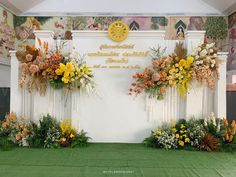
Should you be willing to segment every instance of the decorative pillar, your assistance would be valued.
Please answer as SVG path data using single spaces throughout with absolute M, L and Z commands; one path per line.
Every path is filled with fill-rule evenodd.
M 204 87 L 200 84 L 194 81 L 194 82 L 191 83 L 191 89 L 187 95 L 186 100 L 186 118 L 188 119 L 194 116 L 197 118 L 201 118 L 203 115 L 203 97 Z M 188 31 L 186 34 L 185 41 L 186 39 L 186 45 L 188 53 L 188 55 L 191 55 L 191 53 L 196 47 L 204 42 L 204 39 L 205 31 Z
M 194 49 L 199 45 L 203 43 L 204 41 L 205 31 L 187 31 L 187 33 L 185 35 L 185 40 L 188 54 L 190 55 L 193 50 Z
M 227 64 L 228 52 L 218 52 L 218 57 L 220 61 L 219 68 L 219 72 L 220 74 L 219 79 L 217 82 L 215 94 L 215 111 L 216 117 L 221 118 L 226 118 L 226 76 Z
M 22 103 L 21 105 L 22 97 L 22 91 L 18 83 L 19 83 L 19 72 L 20 74 L 19 67 L 19 62 L 16 56 L 16 51 L 9 51 L 11 60 L 11 68 L 10 85 L 10 111 L 11 111 L 17 114 L 17 115 L 21 115 L 22 113 Z
M 53 114 L 54 106 L 54 100 L 52 90 L 48 84 L 47 89 L 45 95 L 42 95 L 42 96 L 37 92 L 33 92 L 31 98 L 31 106 L 32 114 L 31 116 L 34 121 L 38 121 L 42 116 L 43 115 L 49 114 L 53 116 L 56 116 Z M 53 38 L 54 34 L 52 31 L 42 30 L 36 30 L 34 31 L 35 37 L 35 46 L 36 48 L 40 48 L 38 39 L 40 39 L 42 43 L 47 42 L 48 42 L 49 49 L 51 49 L 55 46 L 53 46 L 54 42 Z

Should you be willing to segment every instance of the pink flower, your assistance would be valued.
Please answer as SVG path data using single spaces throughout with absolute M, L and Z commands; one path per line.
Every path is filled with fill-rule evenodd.
M 40 70 L 44 69 L 45 65 L 45 64 L 41 62 L 40 64 L 39 62 L 39 69 L 42 69 Z
M 158 73 L 154 73 L 152 76 L 152 80 L 154 81 L 158 81 L 160 79 L 160 75 Z
M 146 69 L 147 72 L 151 74 L 155 73 L 154 72 L 153 67 L 152 66 L 148 66 Z
M 36 58 L 37 62 L 42 62 L 43 60 L 44 59 L 40 56 L 37 56 Z
M 31 60 L 32 62 L 33 56 L 31 54 L 27 54 L 26 57 L 26 61 L 30 62 Z
M 36 65 L 32 64 L 29 69 L 29 71 L 33 74 L 39 71 L 39 67 Z

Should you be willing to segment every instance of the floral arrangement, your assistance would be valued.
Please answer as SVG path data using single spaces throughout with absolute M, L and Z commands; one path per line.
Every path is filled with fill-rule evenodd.
M 16 115 L 13 113 L 11 113 L 7 115 L 6 116 L 4 120 L 1 124 L 0 132 L 0 136 L 4 136 L 8 138 L 7 139 L 20 146 L 27 146 L 26 138 L 27 139 L 29 135 L 29 130 L 28 130 L 26 121 L 22 117 L 18 119 Z
M 201 83 L 204 84 L 210 88 L 214 88 L 216 80 L 217 80 L 219 76 L 218 69 L 218 65 L 219 65 L 217 57 L 217 51 L 214 47 L 214 43 L 210 43 L 212 44 L 203 44 L 196 48 L 192 53 L 192 57 L 194 58 L 194 62 L 193 67 L 194 78 Z
M 228 120 L 216 118 L 213 113 L 209 117 L 202 119 L 197 119 L 193 118 L 187 121 L 184 119 L 179 120 L 175 125 L 164 125 L 151 133 L 150 137 L 146 138 L 143 142 L 148 146 L 157 148 L 172 149 L 189 149 L 209 151 L 220 151 L 218 150 L 226 151 L 231 150 L 236 150 L 236 141 L 235 134 L 236 128 L 235 121 L 233 121 L 229 125 Z
M 63 62 L 59 64 L 59 66 L 55 71 L 57 78 L 51 80 L 51 84 L 55 86 L 56 84 L 60 84 L 64 86 L 69 90 L 74 90 L 79 88 L 83 88 L 89 93 L 94 91 L 95 87 L 95 83 L 93 79 L 93 75 L 91 67 L 87 66 L 82 60 L 78 58 L 78 54 L 74 52 L 65 58 L 67 62 L 63 63 Z
M 65 119 L 60 123 L 54 118 L 52 116 L 48 115 L 43 116 L 40 120 L 38 124 L 31 122 L 26 122 L 24 118 L 19 118 L 13 113 L 9 113 L 11 114 L 7 115 L 3 122 L 0 123 L 1 126 L 0 131 L 0 149 L 1 147 L 1 139 L 3 138 L 17 146 L 39 147 L 50 148 L 66 147 L 87 146 L 89 138 L 84 131 L 78 131 L 72 127 L 71 123 L 69 119 Z
M 152 64 L 144 69 L 144 71 L 136 73 L 133 77 L 135 81 L 131 85 L 129 95 L 137 95 L 145 91 L 151 97 L 159 99 L 163 99 L 168 87 L 174 87 L 178 89 L 179 94 L 186 96 L 190 88 L 191 90 L 191 81 L 194 79 L 202 83 L 207 83 L 210 88 L 213 88 L 215 81 L 218 76 L 218 71 L 217 56 L 216 51 L 214 48 L 214 44 L 204 44 L 198 47 L 192 55 L 187 57 L 186 54 L 186 50 L 184 48 L 182 43 L 177 43 L 175 50 L 173 54 L 167 57 L 163 56 L 164 52 L 159 49 L 152 49 L 153 53 L 152 55 L 153 59 Z
M 61 132 L 60 144 L 62 144 L 60 145 L 67 147 L 65 146 L 70 146 L 72 143 L 77 133 L 77 131 L 73 128 L 70 120 L 68 119 L 63 120 L 60 124 Z
M 21 75 L 19 83 L 22 88 L 24 84 L 26 84 L 28 91 L 37 90 L 41 95 L 45 94 L 48 83 L 55 89 L 66 88 L 66 90 L 84 89 L 88 92 L 92 92 L 95 87 L 95 83 L 93 79 L 93 75 L 92 70 L 84 61 L 80 59 L 78 54 L 73 51 L 72 54 L 67 55 L 63 55 L 57 46 L 55 51 L 49 51 L 47 42 L 42 43 L 40 39 L 38 39 L 39 44 L 40 48 L 36 48 L 31 45 L 27 45 L 24 51 L 17 51 L 16 55 L 20 63 Z

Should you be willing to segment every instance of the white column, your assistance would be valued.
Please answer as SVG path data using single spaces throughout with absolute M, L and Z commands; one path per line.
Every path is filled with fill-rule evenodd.
M 37 92 L 33 92 L 32 94 L 31 101 L 32 119 L 33 117 L 34 121 L 38 121 L 42 116 L 43 115 L 49 114 L 53 116 L 54 102 L 52 102 L 56 99 L 53 99 L 54 94 L 53 94 L 52 90 L 49 85 L 47 85 L 47 89 L 45 95 L 41 95 Z M 48 42 L 49 50 L 53 48 L 54 41 L 53 38 L 54 34 L 52 31 L 42 30 L 36 30 L 34 31 L 35 37 L 35 47 L 37 48 L 41 47 L 39 45 L 38 39 L 40 39 L 43 45 L 44 42 Z
M 203 110 L 203 99 L 204 89 L 202 85 L 194 81 L 194 82 L 191 83 L 191 88 L 188 94 L 187 93 L 186 104 L 186 118 L 188 119 L 193 116 L 194 116 L 197 118 L 199 118 L 203 116 L 202 114 Z M 205 31 L 188 31 L 186 34 L 185 41 L 186 39 L 186 45 L 188 53 L 189 56 L 191 53 L 196 47 L 204 42 L 204 39 Z
M 43 42 L 48 42 L 49 46 L 49 49 L 53 47 L 54 43 L 53 36 L 54 38 L 54 33 L 53 31 L 45 30 L 36 30 L 34 31 L 35 37 L 35 47 L 39 47 L 38 39 L 39 39 Z
M 226 69 L 227 64 L 228 52 L 218 52 L 218 57 L 220 61 L 219 69 L 219 73 L 220 73 L 219 79 L 216 86 L 215 99 L 215 112 L 217 117 L 220 118 L 226 118 L 226 73 L 227 67 Z
M 22 113 L 21 100 L 22 102 L 22 91 L 19 85 L 19 73 L 20 75 L 19 66 L 19 62 L 16 56 L 16 51 L 9 51 L 11 60 L 11 69 L 10 86 L 10 111 L 11 111 L 15 113 L 20 116 Z
M 191 54 L 192 50 L 204 42 L 205 31 L 187 31 L 186 35 L 185 36 L 185 40 L 188 53 L 189 54 Z

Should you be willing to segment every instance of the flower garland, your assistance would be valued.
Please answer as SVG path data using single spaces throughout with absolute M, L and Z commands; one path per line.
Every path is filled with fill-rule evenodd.
M 190 88 L 191 90 L 191 81 L 194 79 L 202 83 L 206 83 L 209 88 L 214 88 L 215 82 L 218 77 L 218 71 L 217 54 L 214 48 L 214 43 L 210 44 L 203 44 L 196 49 L 191 56 L 186 57 L 186 51 L 180 43 L 176 45 L 175 53 L 167 57 L 163 56 L 160 58 L 153 58 L 152 65 L 145 68 L 143 72 L 139 72 L 132 76 L 136 80 L 131 85 L 129 95 L 137 95 L 145 91 L 151 98 L 163 99 L 168 87 L 173 87 L 177 88 L 180 95 L 186 96 Z M 160 49 L 154 51 L 157 57 L 160 57 Z

